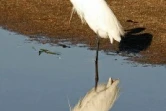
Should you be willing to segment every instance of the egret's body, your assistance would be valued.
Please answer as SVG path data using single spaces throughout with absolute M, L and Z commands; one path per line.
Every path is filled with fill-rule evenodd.
M 98 85 L 96 91 L 95 88 L 92 88 L 85 96 L 85 97 L 80 100 L 75 106 L 72 110 L 73 111 L 109 111 L 109 110 L 113 105 L 117 98 L 119 90 L 118 86 L 119 82 L 119 80 L 112 80 L 110 77 L 107 84 L 100 84 Z
M 80 17 L 82 21 L 82 22 L 87 23 L 92 30 L 100 37 L 103 38 L 107 38 L 109 37 L 111 43 L 113 43 L 113 39 L 119 42 L 120 42 L 121 38 L 124 34 L 124 32 L 121 25 L 112 11 L 107 4 L 105 0 L 70 0 L 73 5 L 73 9 L 77 12 Z

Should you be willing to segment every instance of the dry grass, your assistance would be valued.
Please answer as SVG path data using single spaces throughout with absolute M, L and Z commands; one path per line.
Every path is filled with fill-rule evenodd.
M 94 36 L 96 36 L 89 28 L 87 25 L 82 25 L 80 20 L 76 14 L 74 15 L 70 24 L 69 25 L 69 21 L 71 10 L 71 3 L 67 0 L 0 0 L 0 25 L 5 28 L 22 34 L 30 36 L 39 35 L 44 35 L 51 38 L 62 39 L 70 39 L 74 43 L 84 43 L 92 47 L 95 45 L 95 40 Z M 157 64 L 166 64 L 166 0 L 111 0 L 107 0 L 111 8 L 117 16 L 123 26 L 126 31 L 126 36 L 119 45 L 116 42 L 113 46 L 109 42 L 109 40 L 102 40 L 101 47 L 104 51 L 112 50 L 116 50 L 118 49 L 124 52 L 134 52 L 142 54 L 143 58 L 136 57 L 134 60 L 138 60 L 140 62 L 152 63 Z

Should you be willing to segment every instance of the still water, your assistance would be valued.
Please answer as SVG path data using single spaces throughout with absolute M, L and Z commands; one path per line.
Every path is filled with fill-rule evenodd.
M 84 96 L 86 92 L 94 86 L 95 65 L 94 63 L 95 51 L 88 50 L 86 47 L 82 48 L 75 46 L 71 46 L 71 48 L 65 48 L 55 45 L 45 44 L 41 44 L 35 41 L 31 41 L 26 37 L 15 33 L 0 29 L 0 111 L 69 111 L 68 101 L 68 97 L 72 107 L 77 103 L 80 98 Z M 166 111 L 166 66 L 157 66 L 153 67 L 150 65 L 146 67 L 140 64 L 134 65 L 129 62 L 125 60 L 127 58 L 116 55 L 107 55 L 103 52 L 99 52 L 99 70 L 100 82 L 107 82 L 109 77 L 118 78 L 120 79 L 120 89 L 121 87 L 120 95 L 118 99 L 112 109 L 112 111 Z M 60 55 L 56 55 L 47 53 L 42 53 L 39 57 L 38 51 L 41 49 L 46 49 L 50 51 L 58 53 Z

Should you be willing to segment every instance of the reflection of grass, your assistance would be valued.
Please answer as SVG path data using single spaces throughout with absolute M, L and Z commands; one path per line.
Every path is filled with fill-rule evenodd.
M 60 53 L 52 52 L 46 49 L 40 49 L 39 51 L 39 55 L 41 55 L 43 53 L 55 55 L 60 55 Z

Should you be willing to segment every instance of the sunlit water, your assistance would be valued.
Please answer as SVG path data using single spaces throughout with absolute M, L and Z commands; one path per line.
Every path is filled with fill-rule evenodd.
M 91 51 L 86 48 L 82 48 L 75 46 L 70 47 L 72 48 L 64 48 L 57 46 L 52 46 L 48 44 L 40 44 L 35 41 L 31 42 L 25 37 L 21 35 L 17 35 L 16 33 L 10 32 L 0 29 L 0 111 L 69 111 L 67 99 L 68 97 L 72 106 L 73 106 L 77 103 L 80 98 L 84 96 L 89 89 L 94 86 L 94 81 L 95 67 L 94 63 L 95 51 Z M 120 84 L 121 90 L 119 98 L 112 109 L 112 111 L 166 111 L 166 70 L 165 66 L 159 66 L 151 67 L 153 66 L 144 67 L 138 64 L 136 67 L 132 64 L 125 60 L 125 58 L 117 55 L 107 55 L 101 51 L 99 54 L 99 68 L 100 82 L 106 82 L 109 77 L 118 78 L 120 79 Z M 39 56 L 37 52 L 41 49 L 47 49 L 50 51 L 61 53 L 61 55 L 55 55 L 43 53 Z

